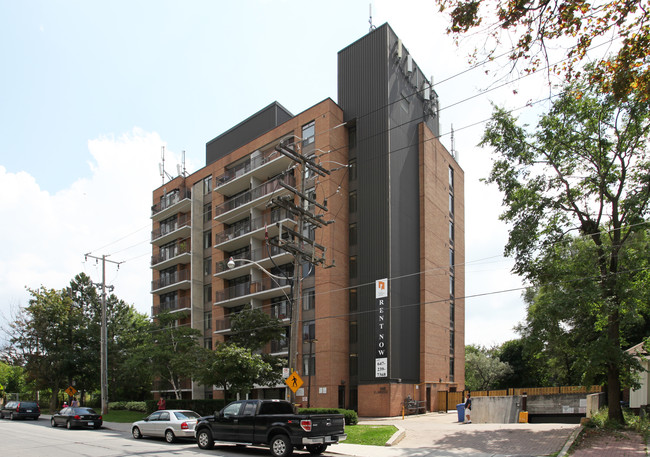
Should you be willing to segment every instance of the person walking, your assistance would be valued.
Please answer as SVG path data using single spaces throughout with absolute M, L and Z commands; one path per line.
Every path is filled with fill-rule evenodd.
M 471 395 L 468 391 L 466 398 L 465 405 L 465 413 L 466 423 L 467 423 L 471 424 L 471 408 L 472 402 Z
M 158 410 L 162 410 L 166 409 L 166 402 L 164 398 L 164 397 L 161 396 L 157 404 L 158 408 Z

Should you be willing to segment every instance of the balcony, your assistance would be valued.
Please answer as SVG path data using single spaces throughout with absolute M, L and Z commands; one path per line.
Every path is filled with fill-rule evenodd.
M 184 239 L 178 243 L 172 248 L 163 250 L 156 255 L 152 257 L 151 264 L 153 269 L 162 270 L 180 264 L 186 264 L 190 262 L 191 258 L 190 239 Z
M 191 310 L 191 298 L 188 296 L 184 296 L 168 302 L 161 303 L 159 308 L 159 312 L 163 312 L 176 313 Z
M 269 200 L 269 194 L 275 197 L 289 194 L 290 192 L 279 184 L 281 182 L 291 186 L 295 186 L 295 179 L 293 175 L 284 175 L 263 184 L 251 190 L 226 201 L 215 207 L 215 220 L 225 223 L 232 223 L 240 219 L 242 214 L 248 209 L 256 207 L 265 208 Z
M 281 279 L 266 277 L 259 281 L 248 282 L 236 285 L 216 292 L 215 297 L 215 305 L 227 307 L 235 307 L 247 303 L 253 298 L 261 300 L 268 299 L 290 293 L 291 285 L 291 281 L 286 279 Z
M 179 290 L 188 290 L 191 286 L 191 274 L 189 270 L 180 270 L 170 275 L 166 275 L 160 279 L 152 281 L 152 293 L 162 294 Z
M 270 238 L 278 236 L 279 230 L 276 223 L 280 222 L 294 229 L 297 224 L 295 216 L 283 209 L 265 214 L 257 218 L 251 220 L 246 224 L 231 227 L 215 235 L 215 247 L 224 251 L 230 251 L 238 249 L 249 244 L 249 239 L 244 236 L 251 234 L 256 239 L 263 240 L 266 238 L 265 227 Z
M 288 343 L 287 339 L 282 341 L 271 341 L 271 346 L 270 351 L 271 355 L 288 355 Z
M 270 176 L 276 175 L 287 169 L 292 163 L 291 159 L 272 148 L 264 152 L 258 151 L 251 154 L 248 159 L 230 168 L 222 175 L 215 178 L 215 191 L 225 195 L 233 195 L 241 192 L 249 187 L 251 177 L 255 178 L 261 181 L 265 180 Z
M 181 214 L 172 226 L 167 225 L 161 226 L 152 231 L 152 244 L 159 246 L 166 244 L 179 238 L 189 238 L 191 233 L 191 218 L 189 214 Z
M 170 193 L 163 197 L 160 202 L 152 206 L 152 219 L 156 221 L 163 220 L 170 216 L 179 212 L 189 212 L 191 208 L 191 189 L 180 188 L 178 192 Z
M 293 260 L 293 256 L 282 249 L 275 246 L 270 246 L 233 256 L 233 260 L 247 260 L 255 262 L 264 269 L 271 270 L 277 265 L 285 264 Z M 230 269 L 227 265 L 228 259 L 216 262 L 214 275 L 223 279 L 231 279 L 243 275 L 242 270 L 247 270 L 251 268 L 255 268 L 255 266 L 247 262 L 237 262 L 234 268 Z
M 226 317 L 226 318 L 218 320 L 215 321 L 215 324 L 214 333 L 218 334 L 222 334 L 229 333 L 231 328 L 231 319 Z

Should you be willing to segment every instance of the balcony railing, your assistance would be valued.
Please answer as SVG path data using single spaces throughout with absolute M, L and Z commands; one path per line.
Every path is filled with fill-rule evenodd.
M 272 246 L 261 248 L 256 250 L 248 251 L 232 256 L 233 260 L 246 260 L 258 262 L 268 259 L 269 255 L 273 256 L 285 253 L 286 251 L 277 246 L 271 245 Z M 230 258 L 224 260 L 215 262 L 215 274 L 218 274 L 230 270 L 227 264 Z
M 175 223 L 170 225 L 164 224 L 152 231 L 152 242 L 166 235 L 186 226 L 191 226 L 191 218 L 189 214 L 180 214 Z
M 171 301 L 160 303 L 160 311 L 165 311 L 169 312 L 176 311 L 182 309 L 186 309 L 191 307 L 191 297 L 187 296 L 177 298 Z
M 228 300 L 245 296 L 286 286 L 291 284 L 291 280 L 266 277 L 259 281 L 247 282 L 230 287 L 215 293 L 215 302 L 217 303 Z
M 191 198 L 191 190 L 186 188 L 180 188 L 178 192 L 171 193 L 165 197 L 158 203 L 152 206 L 152 216 L 176 204 L 182 200 Z
M 291 186 L 295 186 L 295 179 L 293 175 L 285 175 L 267 182 L 257 187 L 235 197 L 215 207 L 215 216 L 219 216 L 260 198 L 281 188 L 279 182 L 283 182 Z
M 180 270 L 182 271 L 177 271 L 170 275 L 166 275 L 160 279 L 152 281 L 152 290 L 154 291 L 184 281 L 188 281 L 191 279 L 191 275 L 190 270 Z
M 288 343 L 287 339 L 282 341 L 271 341 L 271 353 L 279 353 L 288 352 Z
M 257 218 L 248 221 L 248 223 L 231 227 L 215 235 L 215 244 L 217 245 L 230 240 L 262 228 L 266 225 L 269 225 L 284 219 L 290 219 L 295 220 L 295 216 L 286 210 L 283 209 L 278 211 L 267 213 Z
M 186 239 L 175 244 L 173 248 L 163 249 L 159 254 L 152 256 L 151 264 L 156 265 L 162 262 L 166 261 L 183 254 L 192 252 L 191 251 L 190 239 Z
M 249 172 L 258 168 L 276 158 L 280 154 L 273 148 L 269 149 L 269 150 L 262 152 L 258 155 L 252 156 L 243 162 L 227 170 L 226 172 L 215 179 L 215 187 L 218 187 Z
M 214 331 L 217 332 L 221 332 L 230 330 L 231 326 L 231 319 L 229 318 L 223 318 L 225 319 L 216 320 L 215 322 L 215 326 Z

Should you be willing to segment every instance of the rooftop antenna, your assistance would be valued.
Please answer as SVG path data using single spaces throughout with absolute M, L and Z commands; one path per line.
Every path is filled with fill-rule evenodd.
M 457 152 L 455 148 L 455 137 L 453 125 L 452 123 L 451 128 L 451 151 L 452 157 L 454 157 L 458 162 Z
M 369 28 L 369 32 L 371 32 L 376 29 L 372 22 L 372 3 L 370 3 L 369 6 L 369 22 L 370 26 Z
M 164 186 L 165 182 L 165 177 L 166 177 L 170 180 L 174 179 L 165 171 L 165 145 L 161 146 L 161 163 L 159 163 L 159 169 L 162 180 L 162 183 Z

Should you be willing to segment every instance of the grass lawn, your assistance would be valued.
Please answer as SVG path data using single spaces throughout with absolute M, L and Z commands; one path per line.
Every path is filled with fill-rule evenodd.
M 117 410 L 111 410 L 105 415 L 103 415 L 103 421 L 108 422 L 127 423 L 131 423 L 142 419 L 147 416 L 145 413 L 137 411 Z
M 386 443 L 397 430 L 397 428 L 391 425 L 390 426 L 382 425 L 353 425 L 345 427 L 345 432 L 348 436 L 346 440 L 342 443 L 350 444 L 373 445 L 380 446 L 384 446 Z

